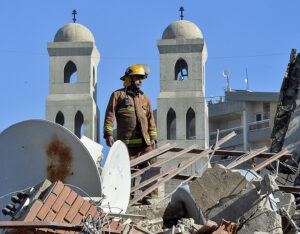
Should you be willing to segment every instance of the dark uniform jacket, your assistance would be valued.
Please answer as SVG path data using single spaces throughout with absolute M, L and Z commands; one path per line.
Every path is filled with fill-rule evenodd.
M 140 147 L 144 145 L 151 145 L 151 140 L 156 140 L 157 136 L 155 122 L 151 105 L 149 98 L 141 91 L 138 91 L 135 93 L 127 91 L 129 103 L 125 103 L 126 95 L 125 88 L 113 92 L 110 98 L 106 111 L 104 125 L 104 138 L 113 134 L 115 116 L 117 121 L 117 139 L 122 141 L 129 147 Z M 129 104 L 127 106 L 124 104 Z

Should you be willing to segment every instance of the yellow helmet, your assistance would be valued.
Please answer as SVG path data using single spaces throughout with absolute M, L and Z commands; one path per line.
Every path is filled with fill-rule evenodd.
M 147 78 L 147 77 L 150 72 L 150 68 L 145 64 L 136 64 L 132 65 L 126 69 L 125 74 L 125 75 L 120 78 L 120 79 L 124 81 L 126 77 L 136 75 L 140 75 L 145 77 L 142 78 Z

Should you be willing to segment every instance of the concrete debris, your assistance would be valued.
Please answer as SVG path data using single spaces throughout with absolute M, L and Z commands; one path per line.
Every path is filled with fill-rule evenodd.
M 266 174 L 261 182 L 261 190 L 260 194 L 262 195 L 266 194 L 270 194 L 271 193 L 279 190 L 278 186 L 275 181 L 275 177 L 271 175 L 267 174 Z
M 210 209 L 206 211 L 205 215 L 207 218 L 212 220 L 218 223 L 221 223 L 222 219 L 237 223 L 239 218 L 246 213 L 249 209 L 250 208 L 258 205 L 261 200 L 259 195 L 254 185 L 250 184 L 248 184 L 247 188 L 243 189 L 240 193 L 234 196 L 231 196 L 223 198 L 219 201 L 219 203 Z
M 282 220 L 282 225 L 283 233 L 288 234 L 296 234 L 297 232 L 297 227 L 296 223 L 295 223 L 287 212 L 284 208 L 282 208 L 278 210 L 278 212 L 281 216 Z
M 270 209 L 266 207 L 262 207 L 264 208 L 258 209 L 254 214 L 248 215 L 250 216 L 246 221 L 245 219 L 245 223 L 241 224 L 241 228 L 239 229 L 238 234 L 245 234 L 259 232 L 259 233 L 264 232 L 275 234 L 275 233 L 278 234 L 283 233 L 281 219 L 281 217 L 277 212 Z
M 49 182 L 44 186 L 45 182 L 35 188 L 36 192 L 32 194 L 31 202 L 20 216 L 13 216 L 15 220 L 25 221 L 30 217 L 31 222 L 36 217 L 45 222 L 51 214 L 54 220 L 61 208 L 53 204 L 49 209 L 44 208 L 49 198 L 54 199 L 51 203 L 56 204 L 55 198 L 61 196 L 66 189 L 70 195 L 64 197 L 64 206 L 72 208 L 76 204 L 76 211 L 72 213 L 67 213 L 64 218 L 64 222 L 71 220 L 68 227 L 59 224 L 58 228 L 73 228 L 70 230 L 81 227 L 80 218 L 86 209 L 93 213 L 94 221 L 90 220 L 88 225 L 94 224 L 97 220 L 110 219 L 113 229 L 109 230 L 112 233 L 208 233 L 214 234 L 275 233 L 293 234 L 297 232 L 300 225 L 300 212 L 296 210 L 295 198 L 292 194 L 280 192 L 273 175 L 265 175 L 262 179 L 258 174 L 248 175 L 252 173 L 229 169 L 217 164 L 214 168 L 209 168 L 198 178 L 186 185 L 180 187 L 168 198 L 161 201 L 157 199 L 150 205 L 130 206 L 122 216 L 112 213 L 103 215 L 100 207 L 86 201 L 70 188 L 59 181 L 54 183 Z M 39 212 L 30 216 L 36 205 L 40 205 Z M 32 223 L 36 230 L 43 230 L 39 224 Z M 76 220 L 80 225 L 74 226 L 74 217 L 80 217 Z M 52 223 L 44 223 L 50 231 Z M 105 231 L 110 227 L 103 226 Z M 114 217 L 118 217 L 118 221 L 114 221 Z
M 181 218 L 183 219 L 179 220 L 176 226 L 179 229 L 183 232 L 191 233 L 195 233 L 196 232 L 204 226 L 202 225 L 195 224 L 194 220 L 191 218 Z
M 293 194 L 289 193 L 285 193 L 278 191 L 274 193 L 274 197 L 279 199 L 280 200 L 278 204 L 277 202 L 277 208 L 279 209 L 284 208 L 288 213 L 290 217 L 294 217 L 293 216 L 295 213 L 296 207 L 295 196 Z
M 204 214 L 209 209 L 215 206 L 223 198 L 232 197 L 240 193 L 247 186 L 248 182 L 245 177 L 244 177 L 237 171 L 233 172 L 232 170 L 228 169 L 221 165 L 216 165 L 214 168 L 210 168 L 205 171 L 201 177 L 194 181 L 189 185 L 191 194 L 194 198 L 197 204 Z
M 298 228 L 299 226 L 300 228 L 300 211 L 296 210 L 295 214 L 292 216 L 292 218 L 295 222 Z
M 157 233 L 162 232 L 163 232 L 163 219 L 161 218 L 158 218 L 154 219 L 149 219 L 151 220 L 147 219 L 147 220 L 140 221 L 135 225 L 142 227 L 151 232 Z
M 167 210 L 170 203 L 170 199 L 168 199 L 160 203 L 152 205 L 148 205 L 132 206 L 127 209 L 126 213 L 130 213 L 134 214 L 143 215 L 147 217 L 149 219 L 161 218 L 165 217 L 164 220 L 170 218 L 168 219 L 173 219 L 173 217 L 177 217 L 177 214 L 173 214 L 175 213 L 182 210 L 183 212 L 183 208 L 181 204 L 174 204 L 177 206 L 175 207 L 169 211 Z

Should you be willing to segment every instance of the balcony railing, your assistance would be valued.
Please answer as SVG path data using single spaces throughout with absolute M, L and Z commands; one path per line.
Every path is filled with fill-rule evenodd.
M 233 127 L 235 128 L 224 129 L 219 131 L 219 139 L 225 136 L 231 132 L 234 131 L 237 133 L 235 134 L 242 134 L 243 132 L 243 128 L 241 127 Z M 217 131 L 213 131 L 215 132 L 210 132 L 210 140 L 215 140 L 217 135 Z
M 270 119 L 266 119 L 261 121 L 251 122 L 247 124 L 248 128 L 248 131 L 252 131 L 260 129 L 264 129 L 270 127 Z M 226 129 L 224 129 L 219 131 L 219 139 L 225 136 L 231 132 L 234 131 L 237 133 L 235 134 L 243 134 L 243 127 L 241 126 L 232 128 Z M 210 140 L 214 140 L 216 139 L 217 131 L 215 131 L 209 133 L 210 137 Z
M 258 129 L 262 129 L 270 127 L 270 119 L 266 119 L 266 120 L 259 121 L 248 123 L 248 127 L 249 131 L 258 130 Z

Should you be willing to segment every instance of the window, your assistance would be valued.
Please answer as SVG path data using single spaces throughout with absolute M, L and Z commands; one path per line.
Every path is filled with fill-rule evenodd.
M 84 135 L 84 119 L 83 114 L 79 111 L 78 111 L 75 116 L 75 135 L 79 138 Z
M 63 126 L 64 126 L 64 116 L 62 112 L 60 111 L 59 111 L 56 116 L 55 121 L 55 123 L 57 123 Z
M 260 113 L 258 114 L 256 114 L 255 117 L 255 121 L 261 121 L 262 119 L 262 114 Z
M 179 81 L 188 80 L 188 66 L 185 60 L 181 58 L 178 60 L 177 61 L 175 65 L 175 80 L 181 80 Z
M 172 108 L 168 111 L 167 116 L 167 139 L 171 140 L 175 140 L 176 138 L 176 114 L 175 112 Z
M 193 109 L 191 108 L 189 108 L 186 115 L 186 139 L 190 140 L 195 139 L 196 139 L 195 122 L 195 113 Z
M 64 83 L 76 83 L 77 81 L 77 68 L 75 64 L 71 61 L 70 61 L 65 65 L 64 72 Z

